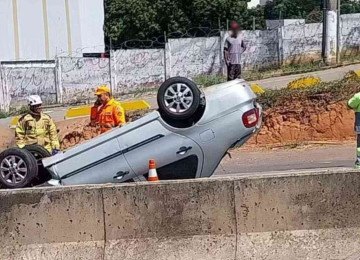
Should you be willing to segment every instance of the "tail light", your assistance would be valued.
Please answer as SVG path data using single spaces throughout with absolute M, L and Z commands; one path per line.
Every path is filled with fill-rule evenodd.
M 255 126 L 256 126 L 257 123 L 259 118 L 259 110 L 256 108 L 255 108 L 248 111 L 243 114 L 242 119 L 243 123 L 246 128 L 251 128 Z

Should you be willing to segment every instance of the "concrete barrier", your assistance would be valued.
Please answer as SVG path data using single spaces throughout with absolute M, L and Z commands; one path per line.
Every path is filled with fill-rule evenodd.
M 104 220 L 102 197 L 101 189 L 94 189 L 67 188 L 63 189 L 34 189 L 11 191 L 0 191 L 0 259 L 81 259 L 101 259 L 103 254 L 104 242 L 104 230 L 103 226 Z
M 49 188 L 6 191 L 0 191 L 0 259 L 159 259 L 287 259 L 360 259 L 360 172 L 349 171 L 330 171 L 299 173 L 294 173 L 286 175 L 220 178 L 196 180 L 162 182 L 158 184 L 143 184 L 107 185 L 84 187 Z
M 144 185 L 107 188 L 103 189 L 104 195 L 105 223 L 107 241 L 106 246 L 106 259 L 165 259 L 211 259 L 234 259 L 236 244 L 236 223 L 234 207 L 234 182 L 225 180 L 221 181 L 208 180 L 204 181 L 176 182 L 155 185 Z

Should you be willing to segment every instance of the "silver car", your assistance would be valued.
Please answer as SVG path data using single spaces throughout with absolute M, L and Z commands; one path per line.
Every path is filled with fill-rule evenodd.
M 208 177 L 212 175 L 222 159 L 230 148 L 243 145 L 259 128 L 261 124 L 261 108 L 256 102 L 256 96 L 244 80 L 239 79 L 206 88 L 203 93 L 195 83 L 185 78 L 175 77 L 165 81 L 159 89 L 157 98 L 159 109 L 123 127 L 114 129 L 89 141 L 51 157 L 42 159 L 42 165 L 51 176 L 50 185 L 63 185 L 113 183 L 144 180 L 147 176 L 149 159 L 155 159 L 157 166 L 157 170 L 160 180 L 175 179 L 186 179 Z

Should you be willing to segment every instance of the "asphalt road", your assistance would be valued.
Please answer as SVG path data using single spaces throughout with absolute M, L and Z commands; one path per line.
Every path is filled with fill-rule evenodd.
M 254 173 L 263 173 L 271 171 L 278 171 L 301 170 L 317 168 L 334 168 L 353 167 L 355 160 L 355 144 L 351 144 L 347 143 L 342 145 L 331 145 L 290 149 L 269 150 L 253 151 L 240 149 L 231 151 L 232 159 L 225 157 L 214 174 L 218 176 L 231 174 L 232 175 L 248 175 Z

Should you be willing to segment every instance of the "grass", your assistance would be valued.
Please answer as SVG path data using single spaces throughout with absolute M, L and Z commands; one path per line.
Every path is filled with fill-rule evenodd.
M 300 64 L 285 65 L 280 67 L 269 67 L 264 69 L 244 71 L 242 74 L 243 78 L 248 81 L 252 81 L 264 79 L 276 76 L 288 75 L 293 74 L 309 72 L 316 71 L 320 69 L 325 66 L 321 61 L 316 61 L 308 63 Z M 226 81 L 226 77 L 222 75 L 200 75 L 193 78 L 194 81 L 199 85 L 206 87 L 224 82 Z
M 347 53 L 343 53 L 340 58 L 341 61 L 345 63 L 347 63 L 360 62 L 360 55 L 359 51 L 355 51 L 357 52 L 351 53 L 352 52 L 345 54 Z
M 358 92 L 360 92 L 360 79 L 343 79 L 338 81 L 326 82 L 321 83 L 311 88 L 299 89 L 286 89 L 288 88 L 277 90 L 266 90 L 263 94 L 259 95 L 258 100 L 262 105 L 264 109 L 272 108 L 273 107 L 282 105 L 293 100 L 322 100 L 326 103 L 340 101 L 349 99 L 353 95 Z
M 280 67 L 270 67 L 262 69 L 249 71 L 244 71 L 243 76 L 245 80 L 251 81 L 264 79 L 277 76 L 281 76 L 295 74 L 310 72 L 320 70 L 320 69 L 325 67 L 325 64 L 321 61 L 313 61 L 313 62 L 297 64 L 292 64 L 284 65 Z
M 206 87 L 218 84 L 225 82 L 226 82 L 226 78 L 224 76 L 220 75 L 200 75 L 193 78 L 193 79 L 196 84 L 200 86 Z
M 0 110 L 0 119 L 9 117 L 23 114 L 28 112 L 29 111 L 27 106 L 23 106 L 19 108 L 11 108 L 9 109 L 11 110 L 7 111 Z

